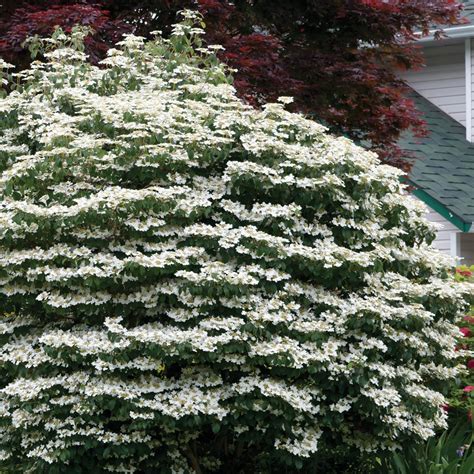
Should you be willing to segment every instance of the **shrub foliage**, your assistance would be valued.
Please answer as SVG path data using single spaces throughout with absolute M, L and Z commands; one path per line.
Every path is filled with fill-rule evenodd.
M 41 45 L 45 60 L 14 76 L 3 62 L 3 78 L 12 85 L 0 101 L 0 348 L 0 468 L 7 472 L 252 472 L 275 472 L 276 466 L 301 467 L 327 448 L 342 446 L 371 451 L 429 436 L 445 423 L 443 390 L 458 371 L 454 346 L 458 330 L 453 323 L 462 309 L 462 286 L 451 284 L 446 261 L 427 246 L 434 234 L 415 201 L 403 195 L 398 172 L 346 139 L 330 136 L 321 125 L 285 110 L 288 97 L 257 112 L 237 98 L 227 71 L 215 58 L 216 47 L 201 45 L 201 30 L 194 15 L 187 12 L 169 40 L 127 36 L 99 67 L 88 64 L 80 45 L 83 32 L 77 29 L 68 37 L 59 30 Z

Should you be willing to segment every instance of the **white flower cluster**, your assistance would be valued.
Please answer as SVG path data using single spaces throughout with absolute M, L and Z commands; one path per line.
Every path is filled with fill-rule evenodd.
M 312 457 L 327 440 L 352 443 L 364 450 L 380 449 L 406 439 L 426 437 L 445 423 L 439 382 L 454 378 L 458 370 L 454 346 L 457 330 L 453 323 L 463 307 L 461 295 L 466 289 L 447 278 L 448 261 L 425 243 L 433 234 L 421 208 L 403 193 L 399 171 L 380 165 L 376 157 L 343 138 L 331 137 L 321 125 L 285 110 L 287 96 L 257 112 L 238 99 L 225 70 L 214 57 L 217 46 L 202 47 L 195 16 L 186 11 L 184 22 L 175 26 L 171 38 L 151 41 L 129 35 L 110 52 L 101 67 L 92 66 L 59 35 L 45 61 L 18 75 L 20 86 L 0 101 L 0 472 L 13 472 L 65 472 L 89 465 L 90 472 L 159 472 L 186 472 L 198 461 L 209 471 L 225 469 L 214 447 L 223 443 L 225 426 L 227 443 L 275 450 L 273 456 Z M 10 66 L 0 60 L 0 70 Z

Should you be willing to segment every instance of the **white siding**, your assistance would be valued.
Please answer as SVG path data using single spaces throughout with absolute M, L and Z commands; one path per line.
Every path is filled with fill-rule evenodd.
M 434 46 L 425 46 L 424 51 L 426 66 L 420 70 L 406 72 L 402 76 L 411 87 L 462 124 L 465 125 L 466 121 L 466 90 L 465 49 L 465 42 L 447 44 L 443 42 Z
M 451 234 L 460 232 L 458 228 L 451 223 L 445 219 L 439 214 L 430 208 L 427 214 L 428 220 L 435 223 L 444 225 L 442 226 L 444 227 L 437 232 L 437 236 L 434 242 L 433 241 L 433 246 L 437 248 L 443 252 L 447 254 L 451 254 L 451 241 L 452 239 Z
M 461 264 L 468 265 L 474 265 L 474 233 L 462 233 L 461 236 L 460 242 L 462 261 L 461 259 Z

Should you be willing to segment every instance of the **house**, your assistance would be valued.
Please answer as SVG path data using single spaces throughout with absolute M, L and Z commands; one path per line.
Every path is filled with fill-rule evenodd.
M 447 253 L 462 258 L 462 264 L 474 265 L 474 0 L 469 0 L 465 2 L 465 15 L 472 23 L 444 29 L 446 37 L 438 41 L 432 36 L 424 37 L 419 41 L 423 48 L 426 62 L 426 66 L 421 70 L 407 72 L 402 77 L 412 89 L 412 97 L 426 122 L 429 135 L 422 139 L 406 134 L 400 141 L 401 148 L 412 152 L 417 158 L 409 177 L 409 182 L 414 188 L 413 194 L 429 207 L 428 218 L 432 221 L 442 224 L 443 228 L 438 233 L 434 246 Z

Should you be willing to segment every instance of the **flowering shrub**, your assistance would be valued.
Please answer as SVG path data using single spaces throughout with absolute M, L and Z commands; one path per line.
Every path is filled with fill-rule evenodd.
M 469 282 L 474 283 L 474 265 L 473 265 L 469 267 L 465 265 L 460 265 L 462 266 L 457 267 L 455 271 L 455 277 L 456 281 L 465 282 Z
M 458 374 L 455 321 L 462 310 L 464 286 L 453 282 L 446 259 L 427 246 L 434 234 L 417 202 L 403 195 L 397 169 L 380 165 L 376 157 L 343 138 L 330 137 L 322 126 L 284 109 L 286 98 L 257 112 L 237 99 L 226 70 L 216 59 L 213 46 L 203 47 L 194 15 L 187 13 L 169 40 L 127 36 L 99 67 L 88 64 L 77 43 L 60 32 L 43 44 L 46 60 L 19 74 L 11 92 L 0 101 L 0 305 L 1 311 L 0 468 L 7 472 L 212 472 L 276 472 L 279 466 L 301 467 L 328 448 L 342 446 L 367 451 L 393 447 L 399 442 L 426 438 L 445 425 L 445 383 Z M 12 80 L 11 70 L 5 69 L 2 78 Z
M 458 323 L 460 333 L 458 337 L 458 349 L 462 351 L 465 355 L 463 362 L 465 369 L 460 375 L 460 384 L 454 385 L 446 408 L 455 420 L 467 418 L 472 421 L 472 413 L 474 406 L 474 306 L 471 306 L 469 313 L 464 316 Z M 469 282 L 473 289 L 471 292 L 471 302 L 474 302 L 472 296 L 474 292 L 474 265 L 470 267 L 463 265 L 456 268 L 455 277 L 456 281 L 463 282 Z
M 405 474 L 413 472 L 420 473 L 427 473 L 439 472 L 445 474 L 467 474 L 473 472 L 474 464 L 474 452 L 473 448 L 474 436 L 472 414 L 474 398 L 474 340 L 473 335 L 474 327 L 473 306 L 469 313 L 457 321 L 460 330 L 457 340 L 457 349 L 462 351 L 464 355 L 462 362 L 465 367 L 460 376 L 451 386 L 451 393 L 448 399 L 448 404 L 443 407 L 449 415 L 449 429 L 423 443 L 412 443 L 404 448 L 401 453 L 393 452 L 388 464 L 384 466 L 386 472 Z M 474 283 L 473 266 L 469 267 L 464 265 L 456 268 L 454 274 L 456 281 Z M 471 289 L 471 299 L 474 293 Z

